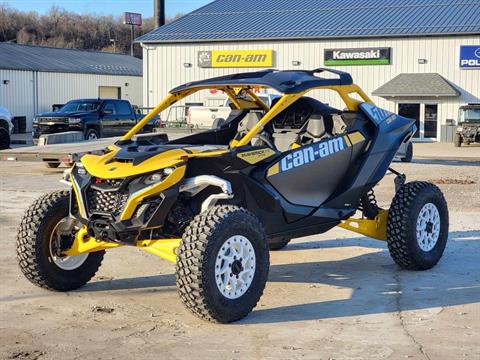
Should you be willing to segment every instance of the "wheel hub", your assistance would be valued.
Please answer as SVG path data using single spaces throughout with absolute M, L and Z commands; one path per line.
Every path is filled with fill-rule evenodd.
M 417 220 L 416 228 L 416 232 L 417 242 L 420 249 L 426 252 L 430 251 L 434 248 L 438 241 L 440 233 L 440 227 L 441 223 L 440 216 L 438 209 L 433 203 L 426 203 L 422 208 L 419 213 Z
M 60 269 L 68 271 L 77 269 L 85 262 L 88 257 L 89 253 L 82 254 L 75 256 L 63 256 L 62 252 L 68 249 L 72 246 L 75 227 L 75 223 L 73 219 L 69 217 L 66 217 L 60 220 L 53 230 L 50 239 L 50 255 L 53 261 Z
M 220 292 L 228 299 L 236 299 L 242 296 L 251 286 L 255 274 L 256 262 L 255 252 L 252 243 L 245 237 L 238 234 L 227 239 L 220 248 L 216 257 L 215 268 L 215 281 Z

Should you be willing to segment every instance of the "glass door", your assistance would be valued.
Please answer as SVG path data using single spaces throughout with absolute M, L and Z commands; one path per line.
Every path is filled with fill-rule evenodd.
M 426 104 L 425 107 L 424 130 L 424 138 L 437 138 L 437 129 L 438 109 L 438 105 L 436 104 Z
M 417 129 L 414 135 L 412 136 L 415 138 L 420 138 L 420 104 L 416 103 L 399 103 L 398 106 L 398 114 L 401 116 L 413 119 L 415 119 L 415 122 Z

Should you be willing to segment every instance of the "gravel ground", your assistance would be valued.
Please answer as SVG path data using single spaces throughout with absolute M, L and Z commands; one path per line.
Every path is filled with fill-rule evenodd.
M 137 249 L 124 248 L 108 253 L 102 267 L 91 283 L 80 290 L 68 293 L 49 292 L 33 286 L 21 274 L 16 264 L 14 243 L 16 231 L 23 212 L 34 199 L 46 191 L 64 187 L 58 181 L 62 170 L 48 170 L 39 164 L 0 164 L 0 227 L 3 236 L 0 245 L 0 359 L 178 359 L 184 358 L 215 359 L 480 359 L 480 275 L 479 271 L 480 247 L 480 161 L 451 160 L 445 161 L 423 159 L 410 164 L 394 163 L 394 168 L 407 174 L 409 180 L 431 180 L 438 184 L 447 197 L 450 211 L 450 231 L 449 242 L 443 259 L 434 269 L 424 272 L 402 271 L 391 261 L 385 243 L 358 236 L 338 228 L 325 234 L 296 239 L 285 250 L 271 253 L 271 271 L 265 293 L 255 311 L 243 321 L 230 325 L 215 325 L 198 320 L 186 311 L 176 294 L 173 265 Z M 387 176 L 376 189 L 380 204 L 386 206 L 393 195 L 393 176 Z

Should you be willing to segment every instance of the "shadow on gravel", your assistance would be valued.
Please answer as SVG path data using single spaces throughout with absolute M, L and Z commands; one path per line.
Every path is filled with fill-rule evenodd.
M 378 252 L 368 254 L 339 261 L 331 261 L 277 265 L 271 267 L 269 282 L 308 283 L 312 290 L 320 293 L 325 284 L 339 288 L 352 289 L 352 295 L 347 299 L 287 305 L 269 309 L 256 309 L 239 324 L 257 323 L 275 323 L 296 321 L 313 320 L 391 312 L 434 308 L 480 302 L 480 275 L 479 271 L 480 251 L 480 231 L 461 231 L 450 233 L 450 239 L 444 256 L 437 266 L 428 271 L 418 272 L 402 270 L 392 262 L 385 246 L 375 241 L 363 238 L 299 243 L 294 243 L 283 251 L 292 251 L 313 248 L 317 249 L 347 246 L 355 246 L 377 248 Z M 288 294 L 283 293 L 283 302 L 289 303 Z
M 101 280 L 88 283 L 87 285 L 76 291 L 77 292 L 84 292 L 107 291 L 123 290 L 167 287 L 175 286 L 175 274 L 166 274 L 164 275 L 151 276 L 128 278 L 121 278 L 117 279 Z M 160 291 L 167 291 L 171 290 L 175 291 L 175 289 L 165 288 Z

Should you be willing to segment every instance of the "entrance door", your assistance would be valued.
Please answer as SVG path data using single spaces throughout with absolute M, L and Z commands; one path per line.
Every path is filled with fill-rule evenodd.
M 100 86 L 99 87 L 99 98 L 104 99 L 120 99 L 121 97 L 121 89 L 120 87 Z
M 415 122 L 417 129 L 414 135 L 412 136 L 415 138 L 420 138 L 420 104 L 414 103 L 399 103 L 398 106 L 398 114 L 401 116 L 413 119 L 415 119 Z
M 437 133 L 438 105 L 436 104 L 426 104 L 425 107 L 424 130 L 424 138 L 435 138 L 437 137 Z

